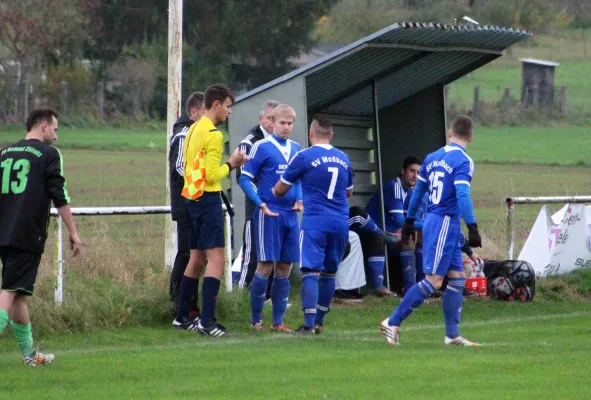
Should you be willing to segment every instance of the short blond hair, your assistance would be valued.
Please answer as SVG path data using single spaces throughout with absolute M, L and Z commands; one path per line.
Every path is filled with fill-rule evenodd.
M 296 116 L 296 112 L 295 111 L 291 106 L 285 104 L 281 104 L 276 107 L 273 110 L 271 115 L 274 121 L 278 119 L 277 118 L 286 116 L 290 117 L 295 121 Z

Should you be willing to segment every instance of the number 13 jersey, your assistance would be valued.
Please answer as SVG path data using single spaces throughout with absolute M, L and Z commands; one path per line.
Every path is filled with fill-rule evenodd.
M 47 234 L 51 201 L 58 208 L 70 203 L 65 180 L 63 176 L 63 163 L 61 154 L 57 148 L 34 139 L 28 140 L 23 139 L 17 143 L 4 149 L 0 150 L 0 246 L 10 246 L 32 252 L 43 252 Z
M 330 145 L 319 144 L 298 152 L 291 161 L 286 171 L 280 179 L 285 183 L 291 185 L 300 179 L 302 187 L 302 194 L 304 209 L 301 226 L 301 230 L 313 230 L 327 232 L 348 232 L 349 208 L 347 198 L 347 191 L 353 188 L 353 172 L 348 155 Z
M 441 215 L 447 215 L 453 218 L 460 219 L 460 211 L 457 203 L 455 186 L 463 184 L 470 186 L 474 170 L 474 164 L 472 160 L 466 153 L 464 148 L 456 144 L 450 144 L 428 155 L 421 167 L 418 179 L 429 184 L 429 198 L 428 213 L 433 213 Z

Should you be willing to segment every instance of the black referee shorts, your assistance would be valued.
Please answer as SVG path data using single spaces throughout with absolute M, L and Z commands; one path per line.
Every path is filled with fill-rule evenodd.
M 4 246 L 0 246 L 0 257 L 3 266 L 2 271 L 2 281 L 1 290 L 8 291 L 16 291 L 24 295 L 32 295 L 42 254 L 30 252 L 13 247 Z
M 225 231 L 224 216 L 220 192 L 204 192 L 202 196 L 197 200 L 188 202 L 188 212 L 192 225 L 192 229 L 189 238 L 189 248 L 192 249 L 206 250 L 221 247 L 225 247 Z

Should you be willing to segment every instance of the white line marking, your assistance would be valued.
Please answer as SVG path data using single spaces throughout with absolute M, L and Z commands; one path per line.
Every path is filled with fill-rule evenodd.
M 84 354 L 94 354 L 114 352 L 121 354 L 128 352 L 143 352 L 147 350 L 174 350 L 212 346 L 223 346 L 251 344 L 265 342 L 273 342 L 281 340 L 310 340 L 321 339 L 325 338 L 329 340 L 350 340 L 368 342 L 383 341 L 377 328 L 379 322 L 374 329 L 370 329 L 330 332 L 329 335 L 303 337 L 281 333 L 264 335 L 253 335 L 249 333 L 229 334 L 224 338 L 216 339 L 202 337 L 193 333 L 197 342 L 188 342 L 168 344 L 125 346 L 107 346 L 103 347 L 56 350 L 56 356 L 73 354 L 77 355 Z M 591 312 L 572 312 L 574 313 L 540 315 L 527 317 L 498 319 L 462 323 L 460 327 L 473 326 L 485 326 L 511 324 L 519 322 L 574 318 L 584 316 L 591 316 Z M 444 324 L 429 324 L 414 326 L 406 328 L 402 327 L 401 332 L 442 329 Z M 16 351 L 0 354 L 0 359 L 15 358 Z M 485 343 L 486 347 L 511 346 L 511 343 Z M 412 343 L 439 344 L 443 345 L 443 341 L 417 341 L 413 339 Z M 541 342 L 537 343 L 553 347 L 553 343 Z M 373 334 L 369 337 L 364 337 L 363 334 Z

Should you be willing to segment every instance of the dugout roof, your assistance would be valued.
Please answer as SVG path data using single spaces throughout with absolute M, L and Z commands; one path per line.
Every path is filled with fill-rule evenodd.
M 310 113 L 323 113 L 335 115 L 364 116 L 373 116 L 372 82 L 376 80 L 377 101 L 379 109 L 388 107 L 420 91 L 436 84 L 446 85 L 502 55 L 502 51 L 532 35 L 526 31 L 495 26 L 462 26 L 427 23 L 396 23 L 340 49 L 308 65 L 304 66 L 238 97 L 236 103 L 240 103 L 260 93 L 283 84 L 297 77 L 304 76 L 307 108 Z
M 309 120 L 316 114 L 324 114 L 332 119 L 335 135 L 333 144 L 348 154 L 355 173 L 355 188 L 349 204 L 364 206 L 380 182 L 385 182 L 397 176 L 403 159 L 410 154 L 423 159 L 429 152 L 446 144 L 446 122 L 445 85 L 501 56 L 505 49 L 531 35 L 526 31 L 491 26 L 463 26 L 417 23 L 402 23 L 392 25 L 238 97 L 233 107 L 228 123 L 230 142 L 227 150 L 236 148 L 249 130 L 258 123 L 257 117 L 264 101 L 273 99 L 292 106 L 296 112 L 296 119 L 290 138 L 307 148 Z M 232 201 L 235 205 L 234 239 L 240 241 L 239 231 L 245 219 L 244 194 L 234 180 L 231 192 Z M 381 197 L 383 191 L 379 185 Z

